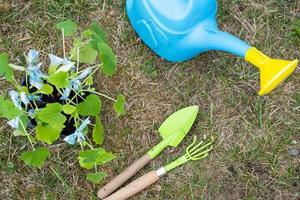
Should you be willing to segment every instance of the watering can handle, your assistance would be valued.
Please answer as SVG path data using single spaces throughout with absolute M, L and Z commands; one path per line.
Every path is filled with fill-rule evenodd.
M 145 189 L 159 180 L 159 177 L 156 171 L 152 171 L 135 180 L 123 188 L 119 190 L 103 200 L 124 200 Z
M 98 197 L 102 199 L 108 196 L 123 184 L 129 179 L 133 176 L 140 170 L 148 163 L 153 159 L 147 154 L 137 160 L 133 163 L 126 169 L 120 174 L 98 191 Z

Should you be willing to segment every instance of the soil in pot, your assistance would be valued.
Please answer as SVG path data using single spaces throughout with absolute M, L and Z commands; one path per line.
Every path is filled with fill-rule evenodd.
M 46 107 L 47 103 L 56 103 L 56 102 L 62 105 L 66 105 L 66 101 L 60 99 L 61 95 L 60 94 L 54 86 L 44 81 L 44 83 L 46 83 L 52 86 L 53 87 L 53 91 L 51 95 L 40 94 L 41 98 L 40 100 L 31 101 L 28 107 L 27 106 L 27 111 L 36 108 L 31 105 L 35 105 L 39 108 L 43 108 Z M 62 131 L 61 134 L 61 138 L 63 138 L 75 132 L 76 128 L 75 125 L 75 121 L 71 116 L 64 113 L 61 113 L 66 116 L 67 119 L 65 123 L 64 122 L 65 127 Z M 21 83 L 21 85 L 27 87 L 29 92 L 33 93 L 37 91 L 37 89 L 33 87 L 32 88 L 29 82 L 27 86 L 25 78 L 22 78 Z M 77 102 L 78 104 L 84 101 L 85 98 L 91 93 L 87 92 L 86 92 L 81 95 L 82 96 L 77 98 Z M 33 126 L 36 126 L 37 124 L 36 120 L 33 118 L 31 118 L 30 121 Z M 71 91 L 69 98 L 71 99 L 75 96 L 75 92 Z M 25 108 L 25 106 L 22 102 L 22 107 Z M 80 98 L 83 97 L 84 99 Z

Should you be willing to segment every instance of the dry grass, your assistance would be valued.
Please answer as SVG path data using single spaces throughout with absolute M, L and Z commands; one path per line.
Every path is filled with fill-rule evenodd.
M 286 151 L 290 148 L 299 148 L 300 140 L 300 84 L 299 71 L 283 85 L 269 96 L 257 98 L 258 80 L 258 72 L 248 64 L 228 54 L 217 52 L 206 53 L 188 62 L 177 64 L 172 64 L 161 60 L 138 40 L 127 20 L 124 10 L 124 1 L 111 0 L 65 1 L 19 1 L 13 1 L 11 8 L 0 6 L 0 52 L 4 51 L 9 52 L 14 62 L 23 62 L 22 53 L 32 48 L 38 48 L 42 53 L 53 52 L 61 53 L 61 45 L 53 28 L 54 23 L 69 17 L 85 26 L 93 20 L 100 22 L 107 32 L 110 42 L 118 57 L 118 74 L 111 80 L 99 74 L 97 86 L 100 90 L 112 95 L 120 92 L 125 94 L 130 108 L 126 116 L 118 119 L 112 111 L 110 103 L 105 101 L 103 116 L 107 131 L 105 147 L 113 151 L 118 155 L 118 159 L 103 168 L 112 177 L 145 152 L 159 140 L 157 129 L 166 116 L 183 107 L 196 104 L 200 106 L 201 111 L 192 131 L 183 144 L 177 149 L 170 148 L 148 166 L 139 175 L 166 163 L 182 153 L 183 149 L 193 135 L 211 134 L 218 138 L 215 150 L 208 159 L 202 162 L 191 163 L 175 170 L 157 184 L 132 199 L 190 200 L 207 199 L 300 199 L 300 166 L 299 157 L 290 157 Z M 25 167 L 18 157 L 26 143 L 18 138 L 12 137 L 7 126 L 3 121 L 1 128 L 0 143 L 0 199 L 96 199 L 95 194 L 98 187 L 89 183 L 84 180 L 85 171 L 80 169 L 76 161 L 77 149 L 72 149 L 62 144 L 52 147 L 52 159 L 41 171 Z M 299 49 L 300 39 L 295 32 L 295 27 L 300 28 L 299 8 L 296 1 L 269 0 L 265 1 L 260 0 L 230 1 L 220 1 L 219 19 L 222 28 L 238 35 L 271 55 L 290 59 L 299 57 L 300 53 Z M 1 79 L 1 94 L 11 87 Z M 53 169 L 60 175 L 61 180 L 54 174 Z

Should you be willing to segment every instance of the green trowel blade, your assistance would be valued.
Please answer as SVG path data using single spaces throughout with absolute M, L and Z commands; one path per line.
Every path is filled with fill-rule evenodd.
M 191 106 L 180 110 L 168 117 L 160 127 L 159 130 L 160 135 L 162 136 L 163 140 L 169 140 L 169 145 L 175 147 L 177 147 L 179 144 L 184 138 L 191 128 L 197 116 L 197 115 L 199 108 L 198 106 Z

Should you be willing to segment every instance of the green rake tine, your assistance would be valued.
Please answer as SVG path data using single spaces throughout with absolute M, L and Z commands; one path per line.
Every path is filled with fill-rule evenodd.
M 201 160 L 205 158 L 209 155 L 209 153 L 213 148 L 211 145 L 213 144 L 214 140 L 213 138 L 202 141 L 197 144 L 197 137 L 195 136 L 192 143 L 186 148 L 186 153 L 182 156 L 176 160 L 170 163 L 164 167 L 160 168 L 158 171 L 159 176 L 163 176 L 164 174 L 181 165 L 189 161 L 192 161 Z
M 208 143 L 200 148 L 198 149 L 193 150 L 195 151 L 190 152 L 190 155 L 193 156 L 199 152 L 200 152 L 211 145 L 213 143 L 211 142 Z
M 186 152 L 188 152 L 193 149 L 193 147 L 196 143 L 197 142 L 197 138 L 198 137 L 194 136 L 193 141 L 186 149 Z M 203 142 L 203 141 L 202 140 L 202 142 Z M 192 149 L 191 150 L 191 148 L 192 148 Z
M 186 152 L 192 152 L 193 151 L 205 142 L 203 140 L 200 142 L 195 146 L 194 146 L 197 141 L 197 136 L 194 136 L 194 138 L 192 144 L 191 144 L 187 147 Z
M 198 161 L 203 159 L 207 157 L 209 154 L 207 153 L 201 157 L 197 159 Z
M 188 146 L 188 147 L 186 151 L 187 154 L 191 156 L 192 156 L 201 151 L 212 144 L 213 142 L 213 137 L 211 141 L 209 140 L 199 142 L 196 146 L 195 144 L 197 139 L 197 137 L 195 136 L 192 144 Z M 199 148 L 203 143 L 206 145 L 203 145 L 200 149 L 196 149 Z
M 213 149 L 211 146 L 211 148 L 199 153 L 196 155 L 191 155 L 193 156 L 189 158 L 194 161 L 201 159 L 201 156 L 200 158 L 198 157 L 203 155 L 203 154 L 207 155 L 205 154 L 209 155 L 207 154 Z
M 203 141 L 200 142 L 196 145 L 190 149 L 187 149 L 188 152 L 193 152 L 195 150 L 205 142 Z M 196 142 L 195 141 L 195 143 L 196 143 Z M 194 144 L 193 143 L 193 145 L 194 145 Z

